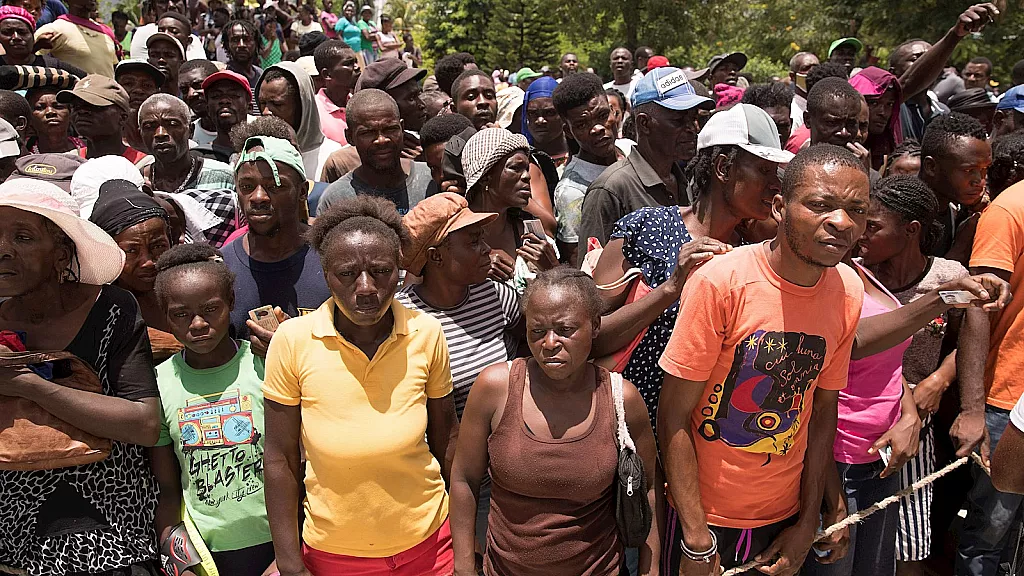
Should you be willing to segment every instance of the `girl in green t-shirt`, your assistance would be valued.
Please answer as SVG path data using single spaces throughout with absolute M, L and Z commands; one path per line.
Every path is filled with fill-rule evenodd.
M 162 405 L 161 436 L 152 453 L 152 467 L 161 488 L 155 525 L 161 545 L 186 517 L 194 526 L 192 543 L 201 551 L 204 543 L 220 575 L 261 576 L 275 560 L 265 506 L 263 471 L 263 442 L 264 426 L 262 384 L 264 373 L 263 360 L 252 353 L 248 342 L 235 340 L 229 336 L 230 314 L 234 301 L 234 276 L 224 263 L 219 251 L 207 245 L 187 244 L 171 248 L 157 261 L 158 274 L 154 290 L 174 336 L 185 348 L 157 367 L 157 379 Z M 198 574 L 205 572 L 199 566 L 191 568 Z M 196 531 L 203 543 L 195 542 Z

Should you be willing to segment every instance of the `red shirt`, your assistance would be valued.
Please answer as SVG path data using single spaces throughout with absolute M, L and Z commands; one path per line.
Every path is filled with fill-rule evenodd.
M 125 150 L 121 155 L 130 161 L 135 164 L 148 155 L 146 153 L 136 150 L 127 145 Z M 88 149 L 87 146 L 79 149 L 79 154 L 83 159 L 88 158 L 87 153 Z

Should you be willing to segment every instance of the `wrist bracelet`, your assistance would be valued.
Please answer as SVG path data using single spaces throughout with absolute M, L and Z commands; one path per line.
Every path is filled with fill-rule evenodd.
M 695 552 L 689 549 L 685 544 L 685 540 L 681 538 L 680 543 L 683 554 L 690 560 L 694 562 L 705 563 L 711 563 L 712 559 L 717 555 L 717 538 L 714 532 L 709 529 L 712 541 L 710 548 L 708 550 L 701 552 Z

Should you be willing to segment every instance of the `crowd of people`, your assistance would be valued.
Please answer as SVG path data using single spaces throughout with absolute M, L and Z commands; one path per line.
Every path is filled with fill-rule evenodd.
M 410 34 L 370 6 L 278 2 L 146 0 L 137 26 L 121 11 L 102 24 L 94 0 L 6 0 L 0 8 L 0 476 L 0 575 L 152 576 L 532 576 L 710 575 L 755 562 L 744 574 L 996 576 L 1017 545 L 1024 490 L 1024 388 L 1017 380 L 1024 360 L 1024 235 L 1024 59 L 1014 65 L 1011 88 L 992 83 L 993 63 L 981 56 L 953 68 L 958 42 L 1000 16 L 992 3 L 969 6 L 935 44 L 918 38 L 890 48 L 887 68 L 856 38 L 839 38 L 821 53 L 795 53 L 788 77 L 754 84 L 743 52 L 726 52 L 700 65 L 675 65 L 646 46 L 609 52 L 610 79 L 601 79 L 567 52 L 556 67 L 486 72 L 464 51 L 442 56 L 430 70 Z M 825 538 L 818 534 L 974 451 L 978 461 Z

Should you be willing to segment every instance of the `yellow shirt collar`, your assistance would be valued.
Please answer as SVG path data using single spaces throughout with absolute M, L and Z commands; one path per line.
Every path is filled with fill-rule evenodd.
M 312 332 L 314 338 L 327 338 L 331 337 L 343 339 L 337 331 L 334 325 L 334 317 L 336 310 L 336 304 L 332 296 L 313 313 L 314 317 Z M 394 325 L 391 332 L 392 336 L 401 335 L 408 335 L 417 330 L 411 321 L 412 316 L 409 310 L 403 306 L 396 300 L 392 298 L 391 307 L 394 318 Z

